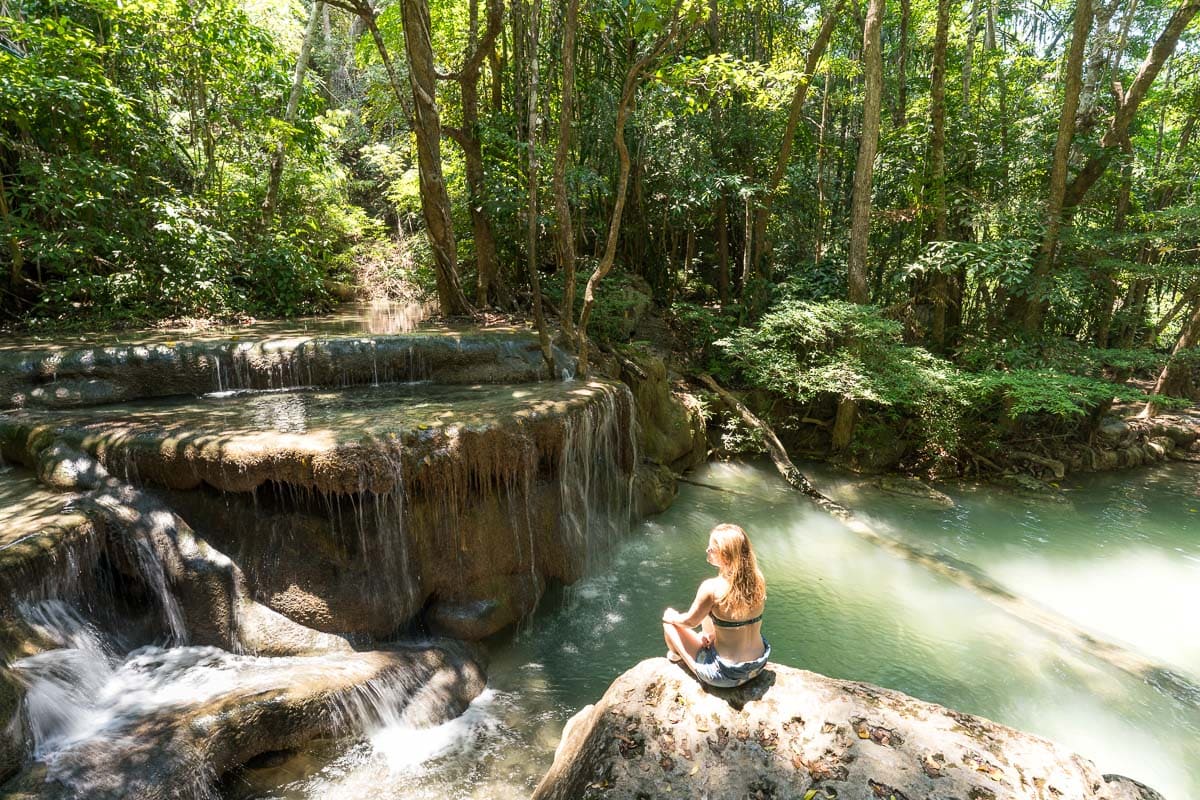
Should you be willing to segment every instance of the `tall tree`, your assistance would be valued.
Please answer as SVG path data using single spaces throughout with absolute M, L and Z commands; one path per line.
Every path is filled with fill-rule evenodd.
M 867 268 L 874 162 L 878 147 L 883 86 L 880 32 L 885 11 L 885 0 L 869 0 L 864 27 L 862 55 L 864 79 L 863 117 L 860 143 L 854 176 L 851 203 L 851 224 L 848 257 L 849 299 L 853 303 L 865 304 L 870 302 Z M 839 401 L 834 425 L 831 436 L 834 450 L 843 450 L 850 444 L 857 415 L 857 404 L 851 397 L 843 396 Z
M 285 124 L 290 127 L 295 123 L 305 75 L 317 26 L 324 6 L 322 0 L 317 0 L 313 5 L 297 59 L 293 75 L 293 79 L 284 117 Z M 268 227 L 274 214 L 284 164 L 285 142 L 282 138 L 276 145 L 269 173 L 268 188 L 262 207 L 263 225 Z
M 1066 189 L 1062 207 L 1069 209 L 1077 206 L 1106 169 L 1119 149 L 1139 106 L 1167 59 L 1174 51 L 1185 28 L 1200 10 L 1200 0 L 1184 0 L 1170 18 L 1141 65 L 1137 74 L 1128 90 L 1122 91 L 1118 88 L 1119 97 L 1116 109 L 1100 142 L 1100 150 L 1090 156 Z
M 931 132 L 930 137 L 930 178 L 932 217 L 932 241 L 944 241 L 948 238 L 947 223 L 948 212 L 945 166 L 945 114 L 946 110 L 945 95 L 946 54 L 948 41 L 950 0 L 938 0 L 931 74 L 930 103 Z M 929 339 L 931 347 L 937 352 L 945 350 L 946 314 L 949 285 L 948 276 L 939 269 L 924 282 L 929 294 L 930 318 Z
M 526 249 L 528 274 L 532 298 L 531 304 L 543 356 L 550 378 L 555 377 L 555 365 L 550 341 L 545 323 L 538 270 L 537 244 L 538 240 L 538 172 L 539 166 L 537 149 L 539 124 L 538 105 L 539 81 L 539 42 L 541 7 L 541 0 L 532 0 L 529 16 L 529 52 L 528 135 L 528 191 Z
M 684 0 L 676 0 L 667 24 L 645 53 L 636 58 L 625 74 L 616 111 L 614 140 L 619 162 L 617 183 L 604 251 L 599 263 L 587 282 L 578 326 L 579 344 L 578 375 L 587 376 L 589 367 L 588 357 L 587 328 L 595 303 L 595 292 L 601 280 L 609 274 L 614 264 L 628 185 L 631 161 L 624 135 L 625 127 L 643 78 L 668 48 L 679 38 L 686 38 L 686 33 L 681 37 L 681 13 Z
M 458 275 L 456 246 L 449 199 L 442 170 L 440 143 L 441 133 L 440 117 L 436 99 L 437 74 L 434 66 L 428 0 L 402 0 L 402 14 L 414 109 L 414 131 L 417 143 L 419 180 L 422 210 L 434 256 L 438 296 L 442 313 L 448 315 L 461 315 L 475 312 L 464 295 Z
M 560 112 L 557 144 L 552 179 L 556 218 L 556 238 L 558 266 L 563 275 L 564 283 L 563 310 L 561 316 L 562 331 L 569 341 L 574 339 L 574 310 L 576 260 L 574 234 L 566 182 L 566 168 L 570 150 L 575 88 L 575 45 L 578 22 L 579 0 L 568 0 L 564 23 L 562 50 L 563 69 L 560 96 Z
M 486 24 L 482 36 L 478 36 L 478 0 L 470 0 L 468 9 L 469 19 L 469 36 L 461 68 L 455 73 L 439 76 L 454 79 L 459 84 L 462 108 L 462 128 L 445 126 L 445 132 L 462 148 L 469 196 L 469 207 L 477 269 L 476 303 L 481 306 L 491 305 L 492 300 L 503 306 L 511 306 L 511 296 L 500 269 L 492 223 L 485 202 L 485 176 L 479 122 L 479 83 L 483 61 L 493 50 L 503 24 L 503 0 L 487 0 Z
M 825 17 L 807 54 L 804 69 L 794 90 L 787 120 L 773 171 L 768 181 L 762 201 L 754 212 L 752 236 L 754 267 L 749 277 L 763 274 L 766 245 L 766 230 L 773 199 L 786 174 L 804 103 L 816 69 L 827 47 L 845 0 L 836 0 Z
M 893 126 L 897 128 L 903 127 L 907 121 L 907 86 L 906 73 L 909 44 L 909 32 L 911 16 L 911 0 L 901 0 L 901 12 L 898 51 L 896 58 L 897 70 L 897 90 L 896 105 L 893 111 Z
M 1064 72 L 1065 76 L 1064 97 L 1052 163 L 1045 217 L 1045 230 L 1037 261 L 1030 278 L 1027 294 L 1017 308 L 1024 308 L 1022 327 L 1026 334 L 1035 334 L 1040 328 L 1046 304 L 1043 298 L 1046 283 L 1052 269 L 1061 229 L 1068 163 L 1082 83 L 1082 66 L 1086 43 L 1092 20 L 1091 0 L 1077 0 L 1074 14 L 1073 31 Z
M 850 214 L 851 218 L 848 256 L 849 298 L 854 303 L 870 303 L 867 272 L 874 162 L 878 150 L 882 94 L 882 64 L 880 34 L 885 7 L 885 0 L 870 0 L 864 26 L 862 57 L 864 80 L 864 98 L 860 144 L 854 174 Z

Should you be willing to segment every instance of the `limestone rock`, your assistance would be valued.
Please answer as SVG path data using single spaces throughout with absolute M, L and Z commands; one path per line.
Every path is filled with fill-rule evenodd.
M 661 464 L 643 463 L 635 470 L 633 487 L 635 512 L 638 517 L 645 517 L 660 513 L 670 507 L 677 493 L 678 488 L 675 473 L 667 466 Z
M 458 716 L 486 685 L 483 673 L 473 660 L 441 647 L 425 647 L 302 658 L 254 659 L 245 656 L 207 655 L 203 648 L 195 649 L 196 657 L 223 658 L 238 673 L 237 687 L 212 697 L 178 701 L 176 705 L 113 721 L 91 739 L 84 737 L 57 753 L 50 765 L 36 764 L 5 787 L 6 796 L 61 800 L 85 797 L 91 800 L 165 800 L 170 797 L 215 797 L 213 782 L 223 774 L 262 753 L 293 749 L 313 739 L 346 734 L 384 710 L 417 725 L 434 725 Z M 387 709 L 377 707 L 373 700 L 387 698 Z
M 628 348 L 622 352 L 625 357 L 621 371 L 621 380 L 629 386 L 634 397 L 644 460 L 670 466 L 679 473 L 704 460 L 707 450 L 704 420 L 697 400 L 684 392 L 675 390 L 670 381 L 666 363 L 659 356 L 640 348 Z
M 867 684 L 840 680 L 773 664 L 751 683 L 734 690 L 706 690 L 682 668 L 660 658 L 641 662 L 616 680 L 596 705 L 585 708 L 567 726 L 553 764 L 533 795 L 534 800 L 673 798 L 836 798 L 843 800 L 970 798 L 977 800 L 1041 800 L 1047 796 L 1081 800 L 1163 800 L 1159 794 L 1123 777 L 1103 775 L 1091 762 L 1048 741 L 983 719 Z
M 1132 432 L 1128 424 L 1122 420 L 1116 419 L 1110 419 L 1098 429 L 1097 433 L 1100 438 L 1110 444 L 1117 444 L 1123 442 L 1131 436 Z
M 528 573 L 517 575 L 497 575 L 482 579 L 464 587 L 452 596 L 436 599 L 426 613 L 425 619 L 429 628 L 436 634 L 464 640 L 480 640 L 514 624 L 533 611 L 545 586 Z
M 876 480 L 876 485 L 884 491 L 892 494 L 916 498 L 928 501 L 943 507 L 952 508 L 955 504 L 952 498 L 919 479 L 893 475 L 885 475 Z
M 184 342 L 167 341 L 71 347 L 46 346 L 0 351 L 0 400 L 5 407 L 68 408 L 176 395 L 196 395 L 215 391 L 320 386 L 366 385 L 394 381 L 433 380 L 443 384 L 492 383 L 540 380 L 546 375 L 536 336 L 530 331 L 513 328 L 464 331 L 430 329 L 400 334 L 339 334 L 315 336 L 300 329 Z

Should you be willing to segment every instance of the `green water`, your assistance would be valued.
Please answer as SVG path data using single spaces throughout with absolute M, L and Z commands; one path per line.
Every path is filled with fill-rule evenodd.
M 603 572 L 547 602 L 523 632 L 493 646 L 489 690 L 463 718 L 433 731 L 384 729 L 347 750 L 319 752 L 242 777 L 240 796 L 287 798 L 525 798 L 551 761 L 563 724 L 578 708 L 599 698 L 612 680 L 639 660 L 664 653 L 658 621 L 664 605 L 687 606 L 698 581 L 712 573 L 703 556 L 707 532 L 718 521 L 744 525 L 755 542 L 768 583 L 766 633 L 776 661 L 838 677 L 873 682 L 1048 737 L 1096 761 L 1102 770 L 1141 779 L 1174 800 L 1200 797 L 1200 710 L 1083 653 L 1070 651 L 955 584 L 866 543 L 803 501 L 763 465 L 715 465 L 690 476 L 732 492 L 684 485 L 672 510 L 638 525 Z M 947 488 L 957 503 L 953 510 L 883 492 L 869 483 L 812 466 L 817 483 L 893 536 L 967 561 L 1014 590 L 1147 657 L 1193 677 L 1200 675 L 1200 472 L 1190 465 L 1169 465 L 1143 471 L 1088 477 L 1070 484 L 1065 504 L 1026 501 L 993 489 Z

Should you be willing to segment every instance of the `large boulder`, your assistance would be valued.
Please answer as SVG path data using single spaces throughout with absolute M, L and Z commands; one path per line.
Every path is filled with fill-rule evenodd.
M 567 724 L 552 766 L 535 791 L 534 800 L 670 798 L 795 798 L 853 800 L 923 800 L 927 798 L 971 800 L 1162 800 L 1160 794 L 1127 778 L 1102 774 L 1093 763 L 1039 737 L 882 688 L 772 664 L 753 682 L 732 691 L 706 689 L 681 667 L 659 658 L 639 664 L 616 680 L 596 705 L 586 707 Z

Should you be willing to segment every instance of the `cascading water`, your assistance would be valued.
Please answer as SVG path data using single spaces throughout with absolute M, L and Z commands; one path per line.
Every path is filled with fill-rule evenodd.
M 206 392 L 208 379 L 221 397 L 31 412 L 0 418 L 0 437 L 23 442 L 34 425 L 45 424 L 65 446 L 92 450 L 124 483 L 97 468 L 95 482 L 81 487 L 80 507 L 103 524 L 86 551 L 59 547 L 63 573 L 104 576 L 93 582 L 45 581 L 20 604 L 22 623 L 41 650 L 10 665 L 23 688 L 23 712 L 39 763 L 31 774 L 60 782 L 74 796 L 120 797 L 124 787 L 140 797 L 211 797 L 217 777 L 262 750 L 241 752 L 235 721 L 257 709 L 265 696 L 284 698 L 332 678 L 344 678 L 337 691 L 321 692 L 318 737 L 366 732 L 377 752 L 436 752 L 487 724 L 491 692 L 459 722 L 444 724 L 448 709 L 463 710 L 451 689 L 470 669 L 433 680 L 436 668 L 366 670 L 360 662 L 391 654 L 345 652 L 346 641 L 290 622 L 292 596 L 264 586 L 266 574 L 291 568 L 282 554 L 329 559 L 321 569 L 354 576 L 324 627 L 303 616 L 305 624 L 378 642 L 461 586 L 468 601 L 503 596 L 517 614 L 495 623 L 494 631 L 529 612 L 549 580 L 577 581 L 629 526 L 636 441 L 632 396 L 626 386 L 599 381 L 404 387 L 393 382 L 478 364 L 491 380 L 531 381 L 541 368 L 525 340 L 436 338 L 418 343 L 359 338 L 320 343 L 153 345 L 105 355 L 104 369 L 125 359 L 131 370 L 171 369 Z M 178 496 L 225 506 L 226 538 L 213 539 Z M 246 536 L 246 515 L 273 515 L 272 531 Z M 295 594 L 324 604 L 322 591 L 297 579 Z M 258 463 L 236 459 L 264 442 L 268 458 Z M 352 391 L 290 388 L 304 386 L 373 385 Z M 377 617 L 359 628 L 342 627 L 357 614 Z M 237 541 L 262 540 L 258 550 L 237 551 Z M 301 740 L 291 733 L 277 737 L 282 750 Z M 113 390 L 140 390 L 139 376 Z M 504 581 L 515 578 L 522 584 L 509 598 Z M 512 539 L 485 535 L 509 526 Z M 293 461 L 267 468 L 277 453 Z M 281 719 L 308 720 L 281 710 Z M 201 452 L 214 441 L 220 453 Z
M 597 557 L 610 549 L 617 540 L 628 531 L 633 512 L 633 485 L 634 467 L 639 461 L 636 418 L 633 412 L 633 398 L 629 388 L 622 384 L 565 421 L 562 448 L 559 457 L 559 480 L 562 508 L 560 521 L 564 538 L 574 543 L 574 551 L 582 562 L 581 574 L 594 567 Z

